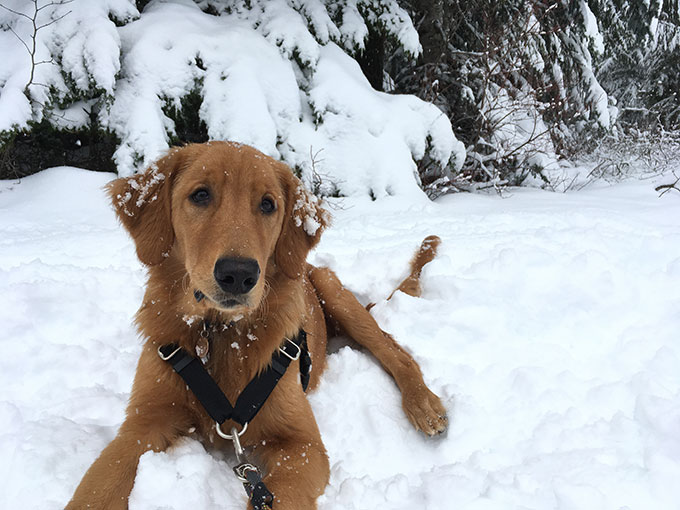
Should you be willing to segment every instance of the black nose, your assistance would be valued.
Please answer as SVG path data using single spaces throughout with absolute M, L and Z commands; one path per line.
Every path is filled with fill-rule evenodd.
M 214 268 L 214 277 L 221 289 L 234 295 L 246 294 L 256 285 L 260 272 L 259 266 L 256 260 L 252 259 L 229 257 L 224 257 L 217 261 Z

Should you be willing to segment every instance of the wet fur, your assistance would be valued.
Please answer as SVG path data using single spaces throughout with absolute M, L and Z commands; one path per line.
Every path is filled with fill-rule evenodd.
M 394 378 L 403 395 L 403 407 L 412 424 L 431 436 L 444 430 L 447 424 L 443 405 L 424 383 L 418 364 L 374 320 L 330 270 L 306 264 L 307 253 L 317 244 L 328 217 L 285 165 L 243 145 L 213 142 L 174 150 L 143 174 L 115 180 L 108 187 L 118 217 L 134 239 L 139 259 L 149 267 L 146 295 L 135 321 L 146 340 L 137 368 L 125 420 L 116 437 L 89 468 L 68 505 L 68 509 L 126 509 L 140 455 L 149 450 L 162 451 L 187 434 L 228 449 L 232 446 L 216 435 L 212 421 L 178 375 L 157 356 L 157 346 L 175 342 L 194 353 L 205 319 L 212 325 L 209 370 L 232 403 L 250 379 L 269 364 L 272 354 L 286 337 L 292 337 L 302 326 L 307 332 L 313 367 L 309 390 L 316 388 L 325 367 L 327 324 L 368 348 Z M 329 481 L 329 463 L 312 410 L 298 381 L 298 366 L 293 363 L 243 437 L 266 473 L 265 481 L 275 496 L 275 510 L 304 510 L 316 508 L 316 500 Z M 247 303 L 233 310 L 219 305 L 219 291 L 209 279 L 216 258 L 225 254 L 257 259 L 263 272 Z M 420 270 L 434 255 L 439 239 L 426 240 L 411 264 L 411 275 L 401 284 L 402 290 L 417 289 Z M 217 197 L 213 210 L 195 210 L 186 195 L 200 182 L 210 182 Z M 263 218 L 256 206 L 261 193 L 269 193 L 276 201 L 277 213 Z M 209 297 L 197 304 L 192 291 L 197 287 Z

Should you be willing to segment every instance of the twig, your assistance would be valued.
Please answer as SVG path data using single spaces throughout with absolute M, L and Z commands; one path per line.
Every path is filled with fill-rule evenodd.
M 677 187 L 677 185 L 680 181 L 680 177 L 678 177 L 674 182 L 670 184 L 666 184 L 658 186 L 654 189 L 656 190 L 654 191 L 661 192 L 659 196 L 661 197 L 662 196 L 666 193 L 672 190 L 676 190 L 676 191 L 680 192 L 680 188 Z
M 21 43 L 28 53 L 31 61 L 31 66 L 29 79 L 24 88 L 24 93 L 31 101 L 36 102 L 31 98 L 30 91 L 30 86 L 34 85 L 47 86 L 33 81 L 35 77 L 35 70 L 38 65 L 45 64 L 54 63 L 54 59 L 46 60 L 36 61 L 38 31 L 56 23 L 71 13 L 73 11 L 69 11 L 45 23 L 38 25 L 37 20 L 40 12 L 49 7 L 62 6 L 73 2 L 73 0 L 61 0 L 48 2 L 41 6 L 38 5 L 38 0 L 31 0 L 33 5 L 33 13 L 30 15 L 24 13 L 10 8 L 0 3 L 1 8 L 18 16 L 29 20 L 32 26 L 32 31 L 30 37 L 30 46 L 11 26 L 7 27 Z
M 29 20 L 33 19 L 32 18 L 25 14 L 21 12 L 9 8 L 2 4 L 0 4 L 0 8 L 2 8 L 16 15 L 24 17 Z

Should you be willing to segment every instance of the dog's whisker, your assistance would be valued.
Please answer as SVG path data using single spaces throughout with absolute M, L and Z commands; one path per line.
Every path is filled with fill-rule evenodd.
M 258 316 L 259 319 L 264 319 L 269 314 L 270 304 L 269 302 L 270 294 L 273 293 L 274 297 L 278 299 L 277 294 L 275 287 L 271 284 L 269 279 L 265 276 L 264 283 L 264 295 L 262 301 L 262 305 L 260 308 L 260 312 Z
M 173 288 L 180 282 L 189 275 L 188 272 L 184 266 L 180 266 L 174 270 L 169 273 L 169 280 L 172 280 L 171 288 Z M 181 274 L 181 278 L 179 277 Z

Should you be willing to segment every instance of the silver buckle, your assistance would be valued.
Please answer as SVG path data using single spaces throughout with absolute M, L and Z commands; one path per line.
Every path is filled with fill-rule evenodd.
M 292 361 L 298 360 L 299 359 L 301 354 L 301 347 L 291 340 L 287 338 L 286 337 L 286 341 L 291 344 L 294 345 L 297 350 L 297 354 L 294 357 L 287 353 L 284 349 L 280 347 L 278 350 Z
M 163 361 L 167 361 L 171 359 L 175 354 L 181 350 L 181 346 L 178 346 L 173 352 L 166 356 L 165 357 L 160 349 L 164 346 L 159 346 L 157 350 L 159 356 Z

